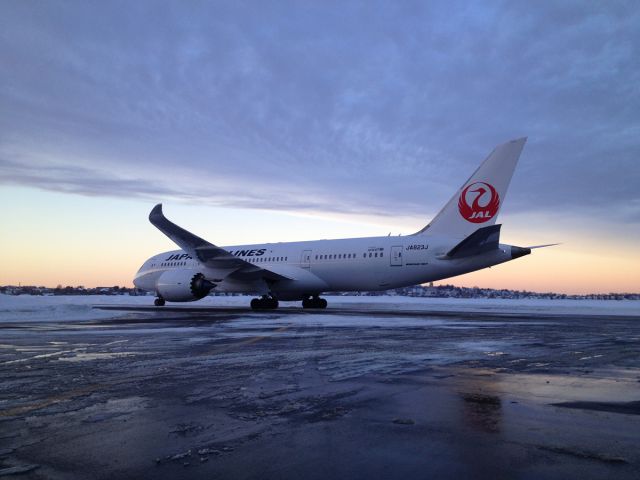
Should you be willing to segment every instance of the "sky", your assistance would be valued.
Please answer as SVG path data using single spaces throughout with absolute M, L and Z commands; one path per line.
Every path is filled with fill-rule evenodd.
M 132 275 L 148 256 L 174 246 L 146 221 L 152 205 L 163 201 L 167 216 L 217 245 L 412 233 L 425 226 L 495 145 L 523 136 L 529 137 L 500 215 L 503 242 L 525 246 L 559 241 L 563 244 L 501 266 L 448 280 L 458 285 L 579 293 L 640 290 L 640 19 L 638 2 L 411 2 L 307 2 L 1 1 L 0 6 L 0 199 L 3 217 L 0 229 L 0 284 L 132 285 Z

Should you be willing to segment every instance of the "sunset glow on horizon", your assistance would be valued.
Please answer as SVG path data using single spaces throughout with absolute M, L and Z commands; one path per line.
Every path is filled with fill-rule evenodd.
M 18 205 L 4 221 L 11 226 L 2 237 L 2 269 L 0 273 L 0 285 L 77 286 L 93 287 L 117 285 L 131 287 L 133 275 L 144 261 L 153 254 L 178 248 L 148 222 L 147 217 L 153 203 L 142 201 L 87 197 L 22 188 L 11 188 L 0 191 L 0 201 L 6 204 L 10 196 Z M 533 251 L 532 255 L 498 266 L 441 281 L 435 284 L 576 294 L 622 292 L 636 292 L 640 281 L 640 253 L 626 254 L 633 251 L 633 241 L 622 239 L 603 250 L 598 242 L 590 244 L 559 230 L 557 239 L 564 242 L 559 246 Z M 253 210 L 222 209 L 218 207 L 200 207 L 169 203 L 165 208 L 171 218 L 218 245 L 227 245 L 367 236 L 383 236 L 387 233 L 406 235 L 415 231 L 426 222 L 416 218 L 413 226 L 384 224 L 385 218 L 348 222 L 344 219 Z M 506 218 L 502 242 L 525 245 L 553 240 L 519 225 L 514 229 Z

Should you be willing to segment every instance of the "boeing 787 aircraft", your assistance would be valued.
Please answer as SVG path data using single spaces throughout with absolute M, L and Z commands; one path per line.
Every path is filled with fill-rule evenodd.
M 526 137 L 498 145 L 428 225 L 412 235 L 397 237 L 392 236 L 259 244 L 219 247 L 174 224 L 164 216 L 161 203 L 154 207 L 149 216 L 150 222 L 173 241 L 180 249 L 157 254 L 146 261 L 135 275 L 134 284 L 138 288 L 156 293 L 155 306 L 163 306 L 165 301 L 182 302 L 202 299 L 212 291 L 250 293 L 258 295 L 250 301 L 252 309 L 275 309 L 280 301 L 302 301 L 302 308 L 326 308 L 328 302 L 319 296 L 326 291 L 370 291 L 391 289 L 439 280 L 493 266 L 530 254 L 533 247 L 520 247 L 499 243 L 501 224 L 495 224 Z

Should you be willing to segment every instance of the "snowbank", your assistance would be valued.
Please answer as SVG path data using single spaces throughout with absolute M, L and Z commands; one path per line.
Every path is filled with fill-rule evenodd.
M 640 316 L 640 301 L 573 300 L 561 300 L 529 299 L 520 300 L 498 299 L 459 299 L 396 297 L 383 296 L 379 297 L 355 296 L 346 297 L 328 296 L 329 308 L 388 310 L 392 311 L 479 312 L 502 314 L 548 314 L 613 315 Z M 130 296 L 10 296 L 0 294 L 0 322 L 49 321 L 74 321 L 113 317 L 119 314 L 115 311 L 93 309 L 93 305 L 140 305 L 149 306 L 153 304 L 153 296 L 134 297 Z M 207 297 L 201 301 L 167 305 L 190 307 L 248 307 L 251 296 L 238 296 L 236 297 Z M 282 306 L 297 307 L 298 302 L 282 302 Z

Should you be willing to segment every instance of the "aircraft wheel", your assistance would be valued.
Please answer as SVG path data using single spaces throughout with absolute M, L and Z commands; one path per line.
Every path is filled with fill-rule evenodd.
M 163 298 L 159 297 L 154 300 L 154 305 L 160 307 L 158 306 L 163 306 L 165 305 L 165 301 Z
M 323 309 L 327 307 L 327 300 L 323 299 L 316 296 L 312 297 L 303 299 L 302 303 L 302 307 L 304 308 Z
M 252 299 L 250 305 L 253 310 L 274 309 L 278 308 L 279 304 L 278 300 L 275 297 L 267 296 L 266 295 L 260 298 L 256 298 Z

